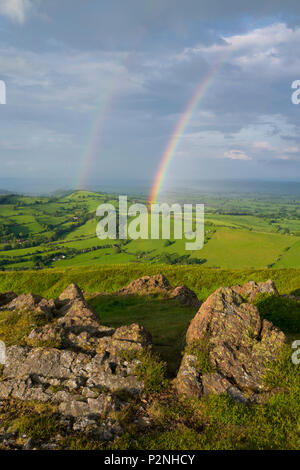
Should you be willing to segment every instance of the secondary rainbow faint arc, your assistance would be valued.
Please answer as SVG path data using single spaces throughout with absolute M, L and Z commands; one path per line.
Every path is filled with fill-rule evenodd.
M 119 79 L 116 79 L 112 87 L 110 92 L 104 102 L 100 110 L 91 130 L 87 148 L 85 153 L 83 157 L 82 163 L 79 175 L 79 180 L 77 184 L 77 189 L 83 189 L 87 186 L 88 178 L 90 174 L 100 142 L 102 136 L 102 132 L 114 99 L 116 95 L 118 89 Z
M 163 184 L 168 170 L 181 138 L 192 117 L 195 110 L 208 89 L 212 84 L 215 77 L 227 58 L 228 54 L 222 60 L 217 63 L 201 83 L 198 87 L 196 91 L 179 120 L 164 152 L 149 196 L 149 204 L 152 204 L 156 202 Z

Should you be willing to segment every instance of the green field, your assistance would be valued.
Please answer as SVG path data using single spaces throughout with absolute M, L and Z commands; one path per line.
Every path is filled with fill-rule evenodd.
M 268 197 L 256 195 L 244 197 L 217 197 L 194 195 L 190 200 L 205 203 L 205 245 L 201 251 L 186 251 L 185 246 L 186 240 L 174 240 L 172 233 L 173 222 L 171 218 L 171 233 L 170 240 L 99 240 L 96 235 L 97 218 L 95 212 L 99 204 L 110 203 L 117 207 L 118 201 L 116 196 L 85 191 L 78 191 L 69 194 L 55 197 L 33 197 L 14 195 L 0 196 L 0 269 L 7 270 L 38 268 L 60 268 L 134 263 L 169 264 L 200 264 L 206 267 L 225 268 L 241 268 L 300 267 L 300 202 L 294 199 Z M 127 203 L 137 202 L 146 203 L 145 198 L 129 198 Z

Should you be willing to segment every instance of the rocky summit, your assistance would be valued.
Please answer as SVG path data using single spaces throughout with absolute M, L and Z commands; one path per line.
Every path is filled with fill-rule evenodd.
M 187 287 L 183 285 L 172 288 L 167 278 L 163 274 L 159 274 L 154 276 L 143 276 L 143 277 L 133 281 L 127 286 L 122 288 L 115 293 L 121 295 L 140 295 L 151 294 L 156 293 L 161 294 L 167 298 L 174 298 L 178 300 L 182 305 L 190 306 L 195 308 L 199 308 L 200 303 L 195 293 Z
M 265 385 L 264 376 L 268 364 L 276 359 L 285 341 L 285 335 L 268 321 L 261 318 L 258 308 L 254 304 L 259 294 L 280 295 L 272 281 L 257 284 L 251 281 L 242 286 L 222 287 L 215 291 L 201 306 L 195 293 L 185 286 L 172 287 L 167 279 L 160 274 L 140 278 L 114 293 L 114 297 L 161 294 L 163 299 L 170 299 L 170 306 L 176 300 L 182 305 L 191 307 L 191 311 L 199 309 L 190 324 L 186 334 L 186 346 L 177 376 L 173 381 L 166 382 L 163 363 L 152 352 L 152 336 L 142 325 L 135 323 L 115 328 L 103 325 L 97 313 L 92 309 L 79 287 L 74 284 L 69 285 L 56 299 L 49 300 L 37 295 L 8 292 L 0 295 L 0 309 L 6 320 L 10 318 L 19 325 L 18 334 L 7 344 L 5 365 L 0 366 L 0 411 L 15 416 L 14 406 L 37 406 L 51 407 L 51 411 L 44 411 L 50 420 L 55 415 L 55 422 L 64 435 L 83 435 L 98 442 L 110 442 L 123 435 L 130 419 L 137 428 L 143 430 L 152 426 L 149 416 L 156 408 L 150 404 L 154 394 L 160 392 L 155 398 L 162 404 L 170 399 L 198 398 L 210 394 L 225 394 L 242 403 L 262 402 L 269 392 Z M 45 442 L 36 437 L 34 443 L 30 441 L 18 445 L 20 434 L 15 430 L 0 427 L 0 448 L 58 448 L 58 442 Z M 155 388 L 150 389 L 147 384 L 152 373 L 155 380 Z M 129 420 L 128 410 L 129 403 L 134 403 L 134 411 Z M 170 388 L 164 388 L 168 382 Z
M 252 303 L 259 293 L 268 293 L 279 295 L 272 281 L 267 282 L 258 284 L 250 282 L 242 286 L 234 286 L 230 288 L 222 287 L 213 293 L 203 304 L 190 324 L 186 336 L 187 345 L 176 380 L 176 386 L 179 393 L 189 396 L 198 397 L 202 395 L 227 393 L 237 400 L 243 402 L 258 401 L 266 391 L 263 384 L 263 377 L 268 363 L 277 358 L 279 352 L 285 341 L 285 335 L 270 322 L 262 319 L 256 306 Z
M 151 349 L 151 336 L 142 325 L 133 324 L 115 329 L 101 325 L 98 317 L 86 302 L 81 291 L 76 285 L 72 284 L 55 300 L 47 300 L 32 294 L 18 296 L 7 293 L 0 297 L 9 301 L 1 308 L 21 316 L 28 310 L 44 315 L 46 320 L 52 319 L 43 326 L 34 327 L 30 333 L 22 339 L 21 344 L 9 346 L 6 351 L 6 362 L 2 370 L 0 385 L 0 400 L 16 399 L 23 401 L 35 401 L 56 405 L 59 413 L 63 416 L 73 418 L 73 430 L 86 427 L 95 431 L 97 416 L 102 418 L 100 427 L 103 432 L 103 420 L 110 412 L 119 410 L 126 404 L 118 398 L 116 391 L 138 396 L 143 392 L 144 386 L 143 381 L 136 376 L 135 369 L 139 363 L 137 353 Z M 116 425 L 115 428 L 119 433 L 120 427 Z

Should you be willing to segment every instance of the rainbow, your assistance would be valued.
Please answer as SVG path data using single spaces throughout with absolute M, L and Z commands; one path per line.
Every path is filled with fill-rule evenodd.
M 88 182 L 88 178 L 92 170 L 93 165 L 100 147 L 101 139 L 105 123 L 106 122 L 118 89 L 118 80 L 116 80 L 102 105 L 90 132 L 88 140 L 88 145 L 85 153 L 83 157 L 81 168 L 80 168 L 78 181 L 76 185 L 76 189 L 86 189 Z
M 213 82 L 228 55 L 227 53 L 212 69 L 197 88 L 195 93 L 177 123 L 173 133 L 165 149 L 157 172 L 151 190 L 148 203 L 150 205 L 156 202 L 166 177 L 167 173 L 180 141 L 192 117 L 195 110 Z
M 88 137 L 86 150 L 83 155 L 78 177 L 75 185 L 77 189 L 84 189 L 87 187 L 89 175 L 91 174 L 97 155 L 101 146 L 102 135 L 112 107 L 123 81 L 123 77 L 122 73 L 118 73 L 115 77 L 105 99 L 101 105 Z M 124 70 L 129 69 L 132 61 L 134 60 L 135 54 L 138 49 L 138 44 L 141 43 L 143 38 L 147 32 L 147 28 L 141 28 L 135 40 L 132 51 L 128 52 L 127 56 L 126 56 L 122 65 Z M 154 18 L 155 13 L 154 9 L 149 18 Z

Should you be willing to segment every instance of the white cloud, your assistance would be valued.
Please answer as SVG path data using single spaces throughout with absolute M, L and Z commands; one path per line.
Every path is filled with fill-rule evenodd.
M 33 6 L 32 0 L 0 0 L 0 15 L 3 15 L 18 23 L 24 23 L 29 13 Z
M 204 58 L 208 63 L 213 64 L 219 63 L 224 64 L 230 64 L 236 67 L 243 72 L 255 76 L 259 80 L 263 80 L 264 76 L 273 79 L 290 76 L 298 77 L 300 63 L 300 59 L 296 52 L 299 50 L 300 42 L 300 27 L 291 28 L 284 23 L 277 22 L 271 25 L 257 28 L 243 34 L 227 36 L 221 37 L 223 43 L 218 43 L 207 45 L 199 44 L 193 47 L 186 48 L 176 56 L 177 60 L 184 63 L 195 60 L 199 60 L 199 57 Z
M 254 148 L 260 150 L 266 150 L 274 153 L 275 155 L 279 153 L 284 154 L 283 156 L 279 156 L 278 158 L 282 160 L 289 160 L 290 158 L 287 154 L 294 154 L 299 152 L 299 147 L 295 145 L 296 146 L 286 147 L 282 147 L 278 141 L 278 138 L 275 146 L 266 141 L 256 142 L 253 145 Z
M 260 141 L 262 142 L 255 142 L 253 146 L 257 149 L 273 151 L 274 149 L 274 148 L 269 142 L 265 141 Z
M 116 52 L 107 53 L 103 52 L 79 52 L 68 49 L 63 49 L 58 53 L 49 52 L 41 53 L 17 49 L 13 47 L 0 47 L 0 66 L 1 74 L 5 75 L 10 91 L 10 103 L 29 106 L 29 103 L 40 104 L 43 108 L 47 105 L 79 111 L 87 111 L 106 106 L 108 100 L 116 97 L 119 99 L 124 96 L 139 95 L 143 90 L 143 79 L 140 75 L 129 71 L 126 62 L 127 54 Z
M 299 151 L 299 147 L 295 146 L 287 148 L 285 150 L 286 153 L 298 153 Z
M 290 157 L 286 155 L 281 155 L 283 156 L 279 156 L 278 159 L 281 160 L 286 161 L 290 160 Z
M 250 157 L 244 152 L 240 150 L 238 150 L 232 149 L 232 150 L 225 152 L 224 155 L 225 158 L 233 160 L 240 160 L 247 161 L 251 160 L 251 157 Z

